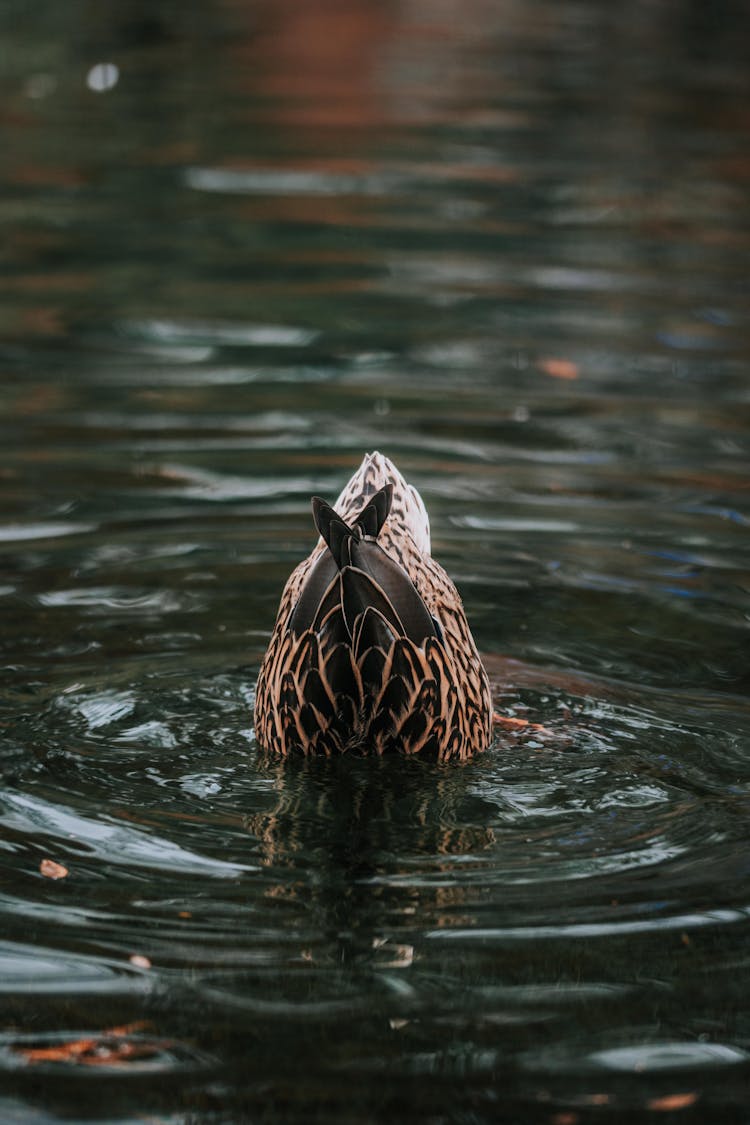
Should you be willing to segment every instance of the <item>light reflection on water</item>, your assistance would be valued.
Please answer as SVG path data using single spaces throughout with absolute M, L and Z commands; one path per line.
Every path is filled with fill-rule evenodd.
M 174 1122 L 427 1120 L 437 1122 L 538 1120 L 555 1125 L 683 1111 L 697 1120 L 743 1120 L 748 1075 L 747 938 L 750 923 L 747 430 L 746 11 L 654 4 L 619 13 L 588 4 L 347 5 L 276 0 L 273 6 L 214 3 L 190 13 L 129 3 L 109 20 L 73 4 L 62 30 L 52 9 L 7 16 L 6 141 L 0 196 L 7 262 L 1 317 L 0 561 L 2 916 L 0 1066 L 8 1080 L 0 1114 L 7 1121 L 101 1120 Z M 544 724 L 544 734 L 501 737 L 492 752 L 457 769 L 410 761 L 272 762 L 257 753 L 251 727 L 254 682 L 285 576 L 311 546 L 310 494 L 335 496 L 366 449 L 389 453 L 426 497 L 436 554 L 459 583 L 501 709 Z M 44 878 L 43 858 L 66 866 L 67 878 Z

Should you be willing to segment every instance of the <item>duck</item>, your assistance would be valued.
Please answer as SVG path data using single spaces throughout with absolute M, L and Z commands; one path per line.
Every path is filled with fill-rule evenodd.
M 272 634 L 257 679 L 254 708 L 255 737 L 260 748 L 271 755 L 361 753 L 419 755 L 443 762 L 466 760 L 489 747 L 494 730 L 490 685 L 456 587 L 442 566 L 432 557 L 429 518 L 421 495 L 404 478 L 390 459 L 376 451 L 367 454 L 333 505 L 316 496 L 312 498 L 312 516 L 319 537 L 309 556 L 295 568 L 284 587 Z

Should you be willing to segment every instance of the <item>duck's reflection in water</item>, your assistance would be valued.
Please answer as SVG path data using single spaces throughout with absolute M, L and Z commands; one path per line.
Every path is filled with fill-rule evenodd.
M 269 766 L 274 779 L 274 799 L 268 811 L 248 817 L 248 827 L 261 843 L 262 863 L 279 875 L 267 887 L 267 895 L 296 901 L 305 896 L 318 926 L 333 943 L 340 963 L 356 958 L 408 962 L 414 953 L 399 936 L 409 935 L 417 918 L 439 927 L 443 911 L 456 924 L 466 892 L 455 875 L 458 857 L 477 857 L 495 844 L 494 830 L 486 824 L 484 802 L 469 791 L 476 764 L 442 767 L 417 759 L 348 755 L 334 758 L 289 758 Z

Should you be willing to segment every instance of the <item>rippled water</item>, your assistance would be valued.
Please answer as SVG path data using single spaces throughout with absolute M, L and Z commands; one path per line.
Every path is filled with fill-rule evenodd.
M 0 513 L 0 849 L 0 1115 L 7 1122 L 431 1122 L 745 1121 L 750 1070 L 750 774 L 748 472 L 748 18 L 741 5 L 488 3 L 211 3 L 190 11 L 160 0 L 106 8 L 5 5 L 3 95 Z M 422 492 L 432 517 L 435 553 L 459 584 L 502 711 L 544 723 L 545 733 L 500 736 L 493 750 L 461 768 L 401 760 L 269 761 L 257 753 L 251 726 L 254 684 L 284 578 L 313 543 L 309 495 L 335 496 L 367 449 L 387 452 Z M 44 859 L 68 869 L 59 879 L 41 873 Z

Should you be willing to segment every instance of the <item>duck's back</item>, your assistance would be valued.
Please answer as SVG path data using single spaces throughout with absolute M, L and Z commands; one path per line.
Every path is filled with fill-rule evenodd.
M 422 499 L 388 459 L 377 453 L 368 455 L 332 507 L 316 497 L 313 514 L 322 539 L 288 579 L 256 689 L 255 732 L 262 748 L 282 755 L 294 750 L 329 753 L 356 749 L 428 754 L 442 760 L 467 757 L 487 746 L 491 736 L 491 704 L 489 686 L 456 589 L 444 570 L 431 558 L 429 522 Z

